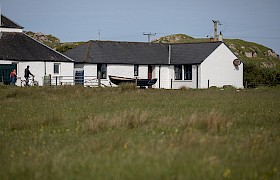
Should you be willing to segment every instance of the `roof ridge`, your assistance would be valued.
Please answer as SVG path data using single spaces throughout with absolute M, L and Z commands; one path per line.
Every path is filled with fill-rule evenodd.
M 122 43 L 137 44 L 163 44 L 165 43 L 160 43 L 146 42 L 140 42 L 134 41 L 136 42 L 130 41 L 118 41 L 104 40 L 91 40 L 87 42 L 93 42 L 108 43 Z
M 168 44 L 172 45 L 176 45 L 191 44 L 221 44 L 225 42 L 219 41 L 211 41 L 209 42 L 194 42 L 180 43 L 168 43 Z

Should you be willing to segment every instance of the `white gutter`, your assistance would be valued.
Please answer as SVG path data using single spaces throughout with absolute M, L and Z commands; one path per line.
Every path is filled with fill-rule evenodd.
M 169 59 L 168 64 L 172 63 L 171 62 L 171 45 L 169 43 Z

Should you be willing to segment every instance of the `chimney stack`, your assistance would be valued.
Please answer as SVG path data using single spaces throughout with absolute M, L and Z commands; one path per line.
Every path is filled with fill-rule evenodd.
M 212 20 L 214 24 L 214 37 L 213 35 L 214 41 L 216 41 L 218 40 L 218 25 L 219 21 L 215 20 Z
M 223 36 L 221 31 L 220 30 L 220 34 L 218 38 L 218 41 L 223 42 Z

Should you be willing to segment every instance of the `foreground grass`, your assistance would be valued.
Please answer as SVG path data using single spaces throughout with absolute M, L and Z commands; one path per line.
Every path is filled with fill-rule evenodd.
M 78 87 L 38 88 L 14 88 L 4 86 L 0 88 L 0 179 L 7 179 L 228 179 L 280 179 L 280 160 L 279 156 L 280 142 L 280 88 L 266 88 L 237 91 L 233 89 L 185 90 L 158 90 L 148 89 L 144 90 L 119 88 L 97 89 Z

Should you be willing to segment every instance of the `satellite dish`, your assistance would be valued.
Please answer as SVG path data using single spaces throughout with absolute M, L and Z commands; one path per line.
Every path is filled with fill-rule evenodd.
M 241 63 L 242 62 L 238 59 L 235 59 L 233 62 L 234 66 L 239 66 Z

